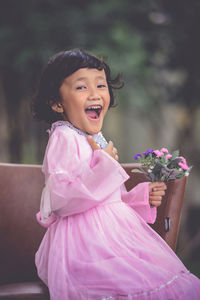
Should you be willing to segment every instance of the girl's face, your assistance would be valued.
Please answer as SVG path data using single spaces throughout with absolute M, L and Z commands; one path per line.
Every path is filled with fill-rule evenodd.
M 68 121 L 77 128 L 89 134 L 95 134 L 101 131 L 104 117 L 108 109 L 110 101 L 110 96 L 104 70 L 91 69 L 87 68 L 83 68 L 78 70 L 69 76 L 65 78 L 59 90 L 61 99 L 60 104 L 55 104 L 51 107 L 58 112 L 64 112 L 64 119 Z M 61 109 L 63 111 L 58 111 L 57 109 Z

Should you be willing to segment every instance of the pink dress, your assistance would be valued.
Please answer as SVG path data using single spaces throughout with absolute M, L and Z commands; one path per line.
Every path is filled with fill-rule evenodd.
M 157 300 L 177 299 L 200 300 L 200 280 L 189 272 L 175 254 L 162 239 L 158 234 L 153 231 L 147 223 L 154 223 L 156 216 L 156 209 L 149 206 L 148 197 L 148 183 L 140 184 L 129 192 L 125 190 L 124 182 L 129 178 L 119 163 L 110 157 L 105 151 L 99 150 L 93 151 L 87 141 L 85 135 L 69 127 L 69 123 L 62 121 L 53 124 L 50 134 L 49 142 L 46 150 L 43 167 L 46 181 L 46 185 L 43 191 L 40 214 L 37 216 L 40 223 L 48 228 L 36 254 L 36 264 L 39 276 L 49 288 L 51 300 L 81 300 L 146 299 Z

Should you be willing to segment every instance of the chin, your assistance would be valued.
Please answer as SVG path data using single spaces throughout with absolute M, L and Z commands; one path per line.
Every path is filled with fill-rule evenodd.
M 102 129 L 98 130 L 88 130 L 87 133 L 91 135 L 98 134 L 101 130 Z
M 94 128 L 90 128 L 92 127 L 88 128 L 87 133 L 93 135 L 93 134 L 97 134 L 101 131 L 102 127 L 103 126 L 95 126 Z
M 102 125 L 103 125 L 100 121 L 99 124 L 92 124 L 92 127 L 91 125 L 87 126 L 85 131 L 89 134 L 91 135 L 96 134 L 98 134 L 102 129 Z

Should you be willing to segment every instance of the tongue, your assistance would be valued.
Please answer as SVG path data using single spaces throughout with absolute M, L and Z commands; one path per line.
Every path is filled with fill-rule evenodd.
M 93 110 L 87 110 L 86 113 L 90 118 L 95 119 L 98 117 L 97 112 Z

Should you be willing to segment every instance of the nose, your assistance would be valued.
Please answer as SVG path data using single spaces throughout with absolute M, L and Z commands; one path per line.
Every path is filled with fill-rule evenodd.
M 89 101 L 90 100 L 99 100 L 100 98 L 100 96 L 97 88 L 93 87 L 95 88 L 90 88 L 88 96 Z

